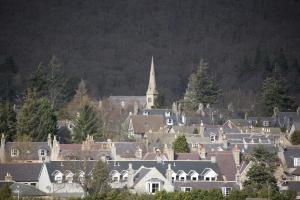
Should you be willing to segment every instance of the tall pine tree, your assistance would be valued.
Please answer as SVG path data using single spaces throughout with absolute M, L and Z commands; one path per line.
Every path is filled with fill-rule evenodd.
M 76 142 L 82 142 L 85 138 L 86 140 L 87 135 L 94 136 L 95 141 L 96 140 L 101 140 L 103 135 L 102 134 L 102 127 L 103 127 L 101 118 L 95 110 L 92 104 L 90 103 L 86 103 L 82 105 L 81 106 L 80 110 L 75 119 L 75 126 L 73 130 L 73 141 Z
M 13 108 L 13 105 L 8 101 L 2 101 L 0 105 L 0 133 L 4 133 L 6 135 L 6 139 L 9 141 L 12 141 L 16 136 L 16 114 Z
M 190 76 L 187 90 L 185 95 L 185 99 L 187 103 L 187 109 L 194 109 L 198 107 L 199 103 L 208 104 L 215 104 L 217 101 L 218 96 L 220 95 L 220 91 L 218 87 L 213 78 L 209 75 L 208 70 L 208 63 L 201 59 L 200 63 L 196 72 Z
M 281 75 L 280 73 L 280 69 L 279 65 L 276 64 L 272 76 L 266 78 L 263 83 L 262 90 L 262 99 L 264 107 L 265 113 L 268 114 L 272 114 L 274 107 L 276 107 L 280 110 L 282 111 L 286 111 L 294 108 L 295 101 L 292 97 L 288 95 L 288 91 L 289 89 L 288 85 Z
M 17 120 L 17 133 L 19 136 L 26 135 L 32 138 L 33 141 L 46 141 L 48 134 L 53 134 L 56 129 L 56 117 L 53 109 L 50 103 L 47 99 L 43 98 L 39 98 L 30 90 L 28 90 L 26 98 L 20 112 L 18 113 Z

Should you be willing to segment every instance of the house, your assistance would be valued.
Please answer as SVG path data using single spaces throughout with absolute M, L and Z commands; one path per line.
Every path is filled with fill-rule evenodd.
M 140 110 L 138 114 L 139 115 L 149 116 L 154 115 L 158 115 L 162 116 L 162 117 L 164 121 L 165 126 L 169 127 L 170 129 L 173 126 L 178 125 L 178 122 L 176 114 L 170 109 L 143 109 L 145 110 Z
M 189 161 L 108 161 L 112 183 L 110 185 L 114 188 L 120 189 L 125 187 L 130 188 L 130 191 L 136 193 L 153 193 L 164 190 L 167 191 L 173 191 L 177 190 L 184 191 L 188 191 L 199 188 L 206 189 L 219 188 L 224 190 L 224 192 L 229 191 L 235 188 L 240 188 L 235 179 L 232 181 L 226 181 L 224 180 L 218 164 L 213 160 Z M 229 189 L 222 189 L 226 187 Z
M 288 146 L 281 150 L 278 154 L 278 155 L 281 160 L 284 172 L 284 174 L 281 181 L 280 182 L 280 190 L 292 190 L 296 192 L 297 192 L 297 199 L 300 199 L 300 146 L 298 145 L 296 146 Z
M 40 162 L 49 161 L 51 157 L 51 143 L 50 145 L 51 139 L 50 141 L 48 137 L 48 142 L 6 142 L 4 134 L 2 134 L 1 138 L 0 157 L 0 161 L 1 163 L 6 162 Z
M 284 128 L 288 131 L 289 131 L 294 121 L 299 121 L 300 119 L 300 107 L 298 107 L 296 112 L 282 112 L 278 110 L 275 106 L 273 116 L 272 116 L 276 121 L 276 125 L 277 123 L 279 127 Z
M 247 117 L 248 122 L 251 123 L 252 126 L 259 127 L 276 127 L 276 120 L 272 117 Z

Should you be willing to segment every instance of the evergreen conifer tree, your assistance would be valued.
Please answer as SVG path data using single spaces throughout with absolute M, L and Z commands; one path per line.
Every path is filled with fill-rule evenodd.
M 50 103 L 47 99 L 43 98 L 37 98 L 35 94 L 30 90 L 28 90 L 26 98 L 20 112 L 18 113 L 17 120 L 17 134 L 21 136 L 23 135 L 27 135 L 31 137 L 33 141 L 46 141 L 48 134 L 53 134 L 56 129 L 56 117 Z
M 16 134 L 16 114 L 13 108 L 13 105 L 8 101 L 2 101 L 0 105 L 0 133 L 4 133 L 6 136 L 6 140 L 11 141 L 15 138 Z
M 187 102 L 187 108 L 188 110 L 198 108 L 196 107 L 200 104 L 198 103 L 209 104 L 215 104 L 217 101 L 218 96 L 220 92 L 217 86 L 217 85 L 211 76 L 209 76 L 208 69 L 208 63 L 201 59 L 200 63 L 196 72 L 190 76 L 187 90 L 185 95 L 185 99 Z
M 93 107 L 94 106 L 89 103 L 82 104 L 79 112 L 75 119 L 75 126 L 73 131 L 74 137 L 73 137 L 74 142 L 81 142 L 88 136 L 86 135 L 94 136 L 95 141 L 96 140 L 100 140 L 102 137 L 102 121 L 100 117 Z
M 189 151 L 188 143 L 187 142 L 186 137 L 182 135 L 183 136 L 178 136 L 174 142 L 173 143 L 173 148 L 175 153 L 188 153 Z
M 263 83 L 262 92 L 262 98 L 266 114 L 272 114 L 274 107 L 278 107 L 282 111 L 294 108 L 294 99 L 290 96 L 288 94 L 288 86 L 286 82 L 282 77 L 279 70 L 279 66 L 275 65 L 274 71 L 272 76 L 265 79 Z

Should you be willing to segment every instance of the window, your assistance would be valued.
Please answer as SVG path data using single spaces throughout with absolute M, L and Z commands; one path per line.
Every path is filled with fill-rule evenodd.
M 208 177 L 206 177 L 205 180 L 208 181 L 211 179 Z
M 190 187 L 181 187 L 181 191 L 185 192 L 189 192 L 193 189 Z
M 148 102 L 151 103 L 152 102 L 152 98 L 148 98 Z
M 159 191 L 159 183 L 152 183 L 152 186 L 151 193 L 157 193 L 155 192 Z
M 224 196 L 228 196 L 230 192 L 232 189 L 231 187 L 222 187 L 222 192 Z
M 296 167 L 300 166 L 300 158 L 294 158 L 294 166 Z
M 215 177 L 211 177 L 211 181 L 215 181 Z
M 165 117 L 170 117 L 171 116 L 171 112 L 167 111 L 165 113 Z
M 168 118 L 167 121 L 167 125 L 173 125 L 173 119 Z
M 264 127 L 268 127 L 269 125 L 269 121 L 263 121 L 263 125 Z
M 19 150 L 17 149 L 12 149 L 11 152 L 11 157 L 15 157 L 19 156 Z
M 192 176 L 192 180 L 195 181 L 197 180 L 197 177 L 194 176 L 193 178 Z
M 144 111 L 143 114 L 144 115 L 148 115 L 150 113 L 148 111 Z
M 215 134 L 210 134 L 210 140 L 211 142 L 215 142 L 216 138 Z
M 47 150 L 45 149 L 39 149 L 39 155 L 42 156 L 47 156 Z

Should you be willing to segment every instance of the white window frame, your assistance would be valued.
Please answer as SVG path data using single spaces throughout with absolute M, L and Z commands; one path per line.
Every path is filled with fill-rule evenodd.
M 232 187 L 222 187 L 222 192 L 224 196 L 228 196 L 232 190 Z
M 192 187 L 181 187 L 181 191 L 185 192 L 190 192 L 192 189 Z M 187 190 L 188 190 L 189 191 L 187 191 Z
M 39 155 L 42 156 L 47 156 L 47 150 L 45 149 L 39 149 Z
M 15 148 L 14 148 L 12 149 L 11 150 L 11 157 L 18 157 L 19 155 L 19 150 Z
M 269 125 L 269 121 L 263 121 L 263 125 L 264 127 L 268 127 Z
M 216 134 L 212 133 L 210 135 L 210 140 L 211 142 L 215 142 L 216 140 Z
M 154 182 L 150 181 L 152 182 L 147 182 L 146 186 L 147 188 L 147 192 L 150 194 L 155 194 L 155 193 L 160 191 L 160 182 Z M 157 190 L 153 192 L 153 184 L 157 184 L 158 186 Z
M 299 167 L 300 165 L 300 157 L 294 157 L 294 165 L 295 167 Z

